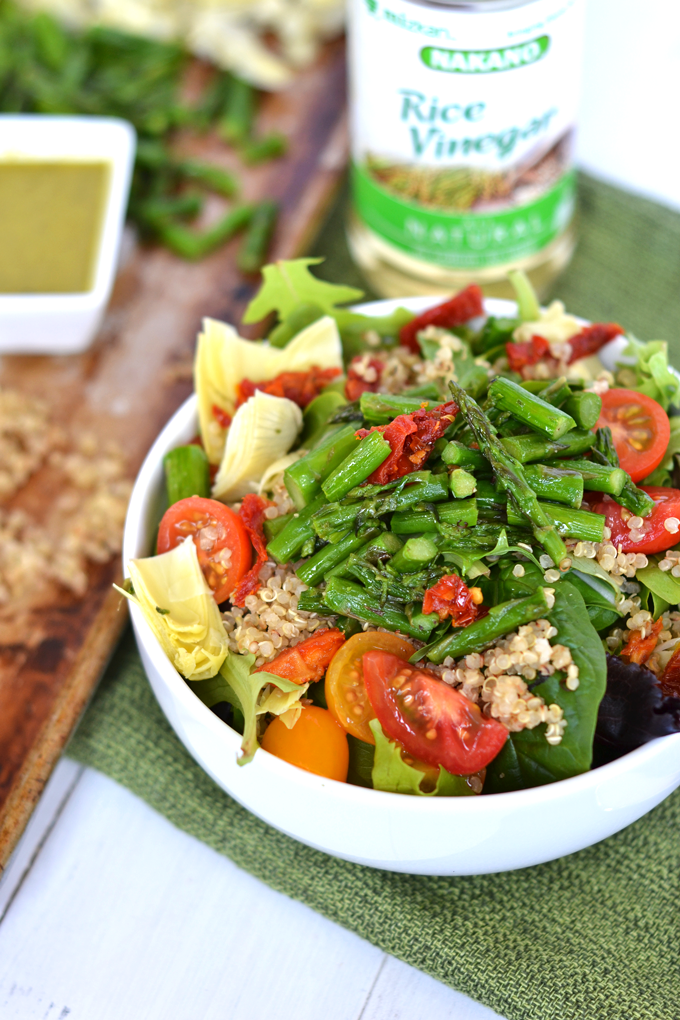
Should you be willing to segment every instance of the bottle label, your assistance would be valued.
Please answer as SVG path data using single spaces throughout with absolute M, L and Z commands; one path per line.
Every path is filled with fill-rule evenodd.
M 350 31 L 350 93 L 354 205 L 359 216 L 377 235 L 414 257 L 450 268 L 481 269 L 522 259 L 539 252 L 564 231 L 573 215 L 575 192 L 572 153 L 581 59 L 583 0 L 535 0 L 506 10 L 460 9 L 417 4 L 409 0 L 351 0 Z

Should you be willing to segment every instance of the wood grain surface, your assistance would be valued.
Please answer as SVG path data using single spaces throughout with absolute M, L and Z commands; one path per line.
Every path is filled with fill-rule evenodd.
M 132 478 L 157 433 L 191 390 L 191 362 L 196 336 L 203 315 L 237 322 L 259 281 L 245 278 L 234 268 L 238 239 L 199 263 L 185 263 L 163 249 L 128 246 L 101 332 L 87 353 L 68 357 L 5 357 L 0 360 L 0 385 L 47 401 L 53 419 L 71 435 L 87 431 L 104 446 L 114 440 L 124 451 Z M 80 599 L 55 586 L 39 607 L 8 607 L 0 616 L 0 868 L 4 866 L 59 755 L 90 697 L 127 618 L 111 585 L 122 574 L 119 561 L 91 567 L 87 594 Z M 290 140 L 288 156 L 242 173 L 244 199 L 275 198 L 281 210 L 269 258 L 294 257 L 307 251 L 342 177 L 346 159 L 344 46 L 338 42 L 327 45 L 314 68 L 301 73 L 290 89 L 264 98 L 258 129 L 283 131 Z M 54 472 L 47 467 L 40 469 L 9 505 L 29 511 L 37 521 L 47 521 L 60 484 Z M 234 156 L 214 137 L 179 146 L 229 168 L 236 165 Z M 208 202 L 207 219 L 221 211 Z

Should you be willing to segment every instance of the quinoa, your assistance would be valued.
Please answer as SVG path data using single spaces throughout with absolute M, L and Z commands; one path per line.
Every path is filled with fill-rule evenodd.
M 21 495 L 21 488 L 42 468 L 47 466 L 62 477 L 62 491 L 49 505 L 49 516 L 42 521 L 19 507 L 0 506 L 0 606 L 39 603 L 48 591 L 51 583 L 62 585 L 79 598 L 85 594 L 88 584 L 88 562 L 104 563 L 120 551 L 125 515 L 132 485 L 127 477 L 125 460 L 119 448 L 109 442 L 103 450 L 96 437 L 86 434 L 71 443 L 63 431 L 50 421 L 45 405 L 14 391 L 0 390 L 0 502 Z
M 547 705 L 543 698 L 531 691 L 527 682 L 553 675 L 556 671 L 565 672 L 565 687 L 573 692 L 579 685 L 579 671 L 567 646 L 549 643 L 559 632 L 548 620 L 542 619 L 519 628 L 517 632 L 506 635 L 483 653 L 473 653 L 456 662 L 449 657 L 438 667 L 433 668 L 443 681 L 459 689 L 461 694 L 480 706 L 484 714 L 499 721 L 511 732 L 533 729 L 541 723 L 547 723 L 545 738 L 550 745 L 560 744 L 566 724 L 561 706 L 555 704 Z
M 46 404 L 13 390 L 0 389 L 0 500 L 6 500 L 17 492 L 40 466 L 50 452 L 65 440 L 62 431 L 50 422 Z
M 447 330 L 434 326 L 430 326 L 418 333 L 421 338 L 436 342 L 439 346 L 432 360 L 421 358 L 408 348 L 402 347 L 395 348 L 387 359 L 381 375 L 380 391 L 399 394 L 406 387 L 424 385 L 431 382 L 439 382 L 445 385 L 452 380 L 457 381 L 453 358 L 453 354 L 464 353 L 468 347 L 459 337 Z M 486 370 L 491 378 L 491 366 L 483 357 L 476 357 L 473 362 Z
M 229 639 L 229 651 L 245 654 L 251 653 L 256 655 L 256 667 L 270 661 L 284 649 L 293 647 L 313 634 L 321 626 L 332 626 L 331 618 L 297 609 L 298 595 L 308 587 L 297 578 L 293 564 L 281 566 L 268 561 L 262 566 L 259 576 L 263 586 L 256 593 L 245 598 L 245 608 L 233 607 L 222 615 L 223 623 Z

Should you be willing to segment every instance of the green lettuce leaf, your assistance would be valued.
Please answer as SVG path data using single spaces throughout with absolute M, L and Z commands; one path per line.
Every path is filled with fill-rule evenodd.
M 243 714 L 244 720 L 243 740 L 241 746 L 242 754 L 238 761 L 241 766 L 251 761 L 258 747 L 257 734 L 257 717 L 266 713 L 281 714 L 297 702 L 306 693 L 309 684 L 299 685 L 287 679 L 265 672 L 250 673 L 256 657 L 251 654 L 245 655 L 229 654 L 217 675 L 208 680 L 192 684 L 192 689 L 208 707 L 226 701 Z M 288 697 L 276 696 L 276 692 L 266 692 L 265 688 L 271 684 Z
M 461 343 L 460 350 L 452 350 L 452 362 L 455 379 L 462 388 L 471 395 L 476 398 L 484 392 L 488 384 L 488 375 L 486 369 L 478 364 L 468 343 L 458 336 Z M 424 360 L 434 361 L 441 346 L 438 340 L 418 336 L 418 342 Z M 456 330 L 450 330 L 453 334 L 457 336 Z
M 441 555 L 445 563 L 451 563 L 459 568 L 462 575 L 472 580 L 472 579 L 483 576 L 488 577 L 490 574 L 490 567 L 485 564 L 482 560 L 478 558 L 478 554 L 464 551 L 448 550 Z
M 301 306 L 313 305 L 334 318 L 341 335 L 345 357 L 349 360 L 355 355 L 371 349 L 365 338 L 368 332 L 377 333 L 384 344 L 397 343 L 400 328 L 414 318 L 414 313 L 402 307 L 397 308 L 387 316 L 368 316 L 337 305 L 360 300 L 364 293 L 354 288 L 328 283 L 313 276 L 308 267 L 324 260 L 317 258 L 303 258 L 292 260 L 282 260 L 263 268 L 263 286 L 248 306 L 243 321 L 247 323 L 258 321 L 274 311 L 278 312 L 280 320 L 284 321 Z
M 668 572 L 661 571 L 656 563 L 650 562 L 648 566 L 637 570 L 635 580 L 642 583 L 655 595 L 670 605 L 676 606 L 680 602 L 680 579 L 676 579 Z
M 620 592 L 619 586 L 614 582 L 612 578 L 600 565 L 595 559 L 570 555 L 572 563 L 572 569 L 576 570 L 582 574 L 588 575 L 595 579 L 597 579 L 605 585 L 611 588 L 616 595 Z M 601 588 L 601 585 L 593 584 L 593 587 Z
M 573 569 L 569 571 L 568 580 L 582 595 L 592 624 L 598 632 L 604 631 L 617 621 L 622 614 L 617 607 L 617 594 L 605 583 L 596 576 Z M 623 596 L 618 596 L 619 602 Z
M 668 486 L 672 484 L 671 474 L 675 467 L 675 457 L 680 454 L 680 416 L 674 416 L 669 418 L 670 426 L 670 437 L 664 458 L 659 465 L 640 485 L 655 485 Z
M 420 796 L 466 796 L 474 794 L 465 777 L 452 775 L 439 766 L 439 776 L 433 790 L 427 790 L 421 787 L 426 774 L 403 761 L 401 748 L 385 736 L 379 722 L 374 719 L 369 724 L 376 741 L 372 778 L 374 790 Z
M 591 765 L 593 742 L 598 709 L 606 688 L 606 659 L 600 638 L 592 625 L 582 596 L 567 580 L 555 584 L 555 605 L 548 618 L 558 632 L 556 641 L 568 647 L 579 670 L 579 686 L 576 691 L 569 691 L 560 681 L 559 672 L 533 688 L 548 704 L 555 703 L 562 707 L 567 724 L 561 743 L 555 746 L 549 745 L 545 739 L 545 725 L 511 734 L 499 755 L 488 767 L 484 793 L 497 793 L 543 785 L 588 771 Z
M 315 304 L 331 315 L 337 305 L 360 300 L 363 296 L 363 292 L 355 288 L 332 284 L 318 279 L 311 274 L 308 267 L 323 262 L 322 258 L 301 258 L 292 260 L 283 260 L 264 266 L 262 270 L 263 283 L 258 293 L 248 306 L 243 318 L 244 323 L 258 322 L 273 311 L 278 312 L 280 318 L 284 319 L 301 304 Z
M 622 355 L 636 359 L 634 364 L 617 363 L 623 383 L 628 384 L 630 372 L 634 374 L 633 388 L 655 399 L 667 411 L 670 404 L 677 404 L 680 400 L 680 380 L 671 370 L 668 363 L 668 349 L 665 341 L 652 341 L 645 343 L 638 341 L 633 335 L 627 335 L 628 344 Z

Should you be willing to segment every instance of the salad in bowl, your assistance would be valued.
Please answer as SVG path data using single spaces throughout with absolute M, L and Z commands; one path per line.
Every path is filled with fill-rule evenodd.
M 599 804 L 604 796 L 589 776 L 613 776 L 660 744 L 679 750 L 680 712 L 680 492 L 673 484 L 680 438 L 679 379 L 668 365 L 665 343 L 625 339 L 618 323 L 588 324 L 567 314 L 559 301 L 542 310 L 523 274 L 512 274 L 518 303 L 485 301 L 475 285 L 438 306 L 425 299 L 348 309 L 358 292 L 317 280 L 302 259 L 265 267 L 263 287 L 245 312 L 249 323 L 276 312 L 279 320 L 264 343 L 242 340 L 232 326 L 206 319 L 197 343 L 194 397 L 174 435 L 149 455 L 152 467 L 164 466 L 165 504 L 150 555 L 128 557 L 126 591 L 147 669 L 162 673 L 188 711 L 232 751 L 227 781 L 219 764 L 203 764 L 234 796 L 297 837 L 336 853 L 321 836 L 301 833 L 252 802 L 233 777 L 278 759 L 271 776 L 370 810 L 398 811 L 400 802 L 480 818 L 490 805 L 544 804 L 552 789 L 589 789 Z M 637 814 L 610 814 L 607 830 L 566 840 L 557 853 L 587 845 L 647 810 L 653 801 L 636 794 Z M 653 774 L 654 804 L 680 781 L 680 766 L 670 779 Z M 131 506 L 136 526 L 153 513 L 147 480 L 144 498 Z M 558 854 L 540 851 L 499 865 L 513 867 Z M 340 847 L 339 855 L 389 866 L 369 854 Z M 171 719 L 193 754 L 195 737 Z

